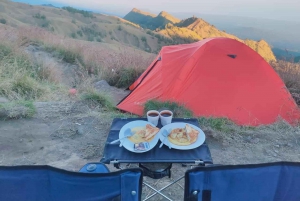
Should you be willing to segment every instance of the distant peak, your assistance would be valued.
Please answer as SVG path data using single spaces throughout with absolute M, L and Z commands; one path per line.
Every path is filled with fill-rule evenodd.
M 135 12 L 141 12 L 139 9 L 135 8 L 134 8 L 130 11 Z
M 141 10 L 136 8 L 134 8 L 130 11 L 134 13 L 139 13 L 140 14 L 149 16 L 154 17 L 155 17 L 155 14 L 154 14 L 144 11 Z
M 165 11 L 161 11 L 159 14 L 160 16 L 164 16 L 171 15 Z

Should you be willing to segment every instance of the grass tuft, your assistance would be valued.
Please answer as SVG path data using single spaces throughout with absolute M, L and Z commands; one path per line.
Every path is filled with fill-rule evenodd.
M 224 132 L 228 132 L 229 130 L 229 126 L 236 125 L 233 122 L 226 118 L 222 118 L 206 117 L 199 117 L 198 119 L 200 126 L 209 127 L 213 129 L 214 130 L 222 131 Z
M 119 88 L 126 88 L 130 86 L 144 71 L 144 69 L 138 68 L 121 68 L 123 69 L 115 70 L 114 70 L 110 72 L 106 72 L 104 76 L 106 78 L 104 78 L 111 86 L 115 86 Z
M 94 89 L 89 89 L 84 93 L 82 94 L 81 99 L 84 100 L 90 101 L 95 104 L 100 105 L 100 106 L 109 110 L 114 110 L 115 107 L 114 106 L 110 97 L 104 94 L 98 92 Z
M 185 107 L 184 105 L 175 102 L 167 101 L 161 101 L 155 100 L 151 100 L 147 102 L 146 102 L 144 106 L 144 113 L 146 114 L 147 111 L 152 110 L 160 110 L 167 109 L 172 111 L 175 118 L 176 117 L 185 118 L 189 118 L 193 117 L 193 112 Z
M 13 119 L 18 118 L 29 118 L 33 116 L 36 112 L 36 109 L 32 101 L 11 101 L 13 102 L 5 103 L 0 103 L 0 119 L 1 117 Z

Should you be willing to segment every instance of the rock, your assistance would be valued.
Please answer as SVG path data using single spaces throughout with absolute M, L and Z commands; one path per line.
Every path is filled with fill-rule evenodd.
M 252 137 L 250 136 L 246 136 L 248 137 L 244 137 L 245 142 L 250 143 L 251 143 L 252 139 Z
M 255 138 L 252 142 L 256 144 L 259 143 L 259 139 L 257 138 Z
M 287 143 L 288 148 L 289 147 L 293 147 L 294 146 L 290 143 Z
M 277 155 L 279 152 L 278 150 L 274 150 L 274 151 Z
M 101 80 L 101 81 L 96 82 L 94 86 L 96 89 L 101 90 L 109 89 L 111 87 L 105 80 Z
M 80 135 L 83 135 L 84 133 L 84 126 L 83 125 L 79 125 L 77 128 L 76 133 Z
M 275 153 L 273 153 L 273 157 L 276 157 L 279 156 Z
M 3 97 L 0 97 L 0 103 L 5 103 L 9 102 L 9 100 Z
M 273 146 L 277 147 L 275 148 L 280 148 L 280 145 L 277 144 Z

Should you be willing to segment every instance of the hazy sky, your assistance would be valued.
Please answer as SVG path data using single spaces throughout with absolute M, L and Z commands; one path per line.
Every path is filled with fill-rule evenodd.
M 124 16 L 127 13 L 134 7 L 156 13 L 163 10 L 171 13 L 175 13 L 179 12 L 197 14 L 201 13 L 206 14 L 240 16 L 275 19 L 290 20 L 300 20 L 300 0 L 82 0 L 84 1 L 76 0 L 15 0 L 35 4 L 50 3 L 62 5 L 68 5 L 93 10 L 98 10 L 117 13 Z

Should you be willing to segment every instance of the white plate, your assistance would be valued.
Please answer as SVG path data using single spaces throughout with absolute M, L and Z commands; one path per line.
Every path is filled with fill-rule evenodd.
M 156 134 L 156 135 L 152 141 L 150 143 L 149 141 L 150 148 L 144 151 L 135 151 L 134 148 L 134 143 L 129 140 L 128 138 L 124 138 L 123 141 L 123 147 L 128 150 L 132 152 L 139 153 L 143 153 L 148 151 L 155 147 L 159 139 L 159 134 Z M 123 137 L 124 137 L 124 133 L 127 128 L 131 128 L 130 129 L 137 127 L 144 127 L 148 124 L 149 124 L 154 127 L 155 127 L 153 124 L 147 121 L 137 120 L 138 121 L 133 121 L 126 124 L 122 127 L 119 133 L 119 139 Z
M 164 141 L 165 146 L 168 146 L 168 143 L 170 143 L 171 147 L 175 149 L 184 150 L 188 150 L 196 148 L 202 145 L 205 141 L 205 135 L 203 131 L 198 127 L 191 124 L 178 122 L 179 123 L 173 123 L 166 125 L 165 126 L 161 128 L 159 137 L 160 135 L 160 139 L 163 143 L 164 138 L 165 137 L 161 134 L 165 128 L 168 132 L 172 130 L 172 129 L 179 128 L 184 128 L 186 124 L 190 125 L 190 126 L 199 131 L 198 137 L 196 141 L 196 142 L 187 146 L 182 146 L 176 145 L 170 142 L 168 138 Z

